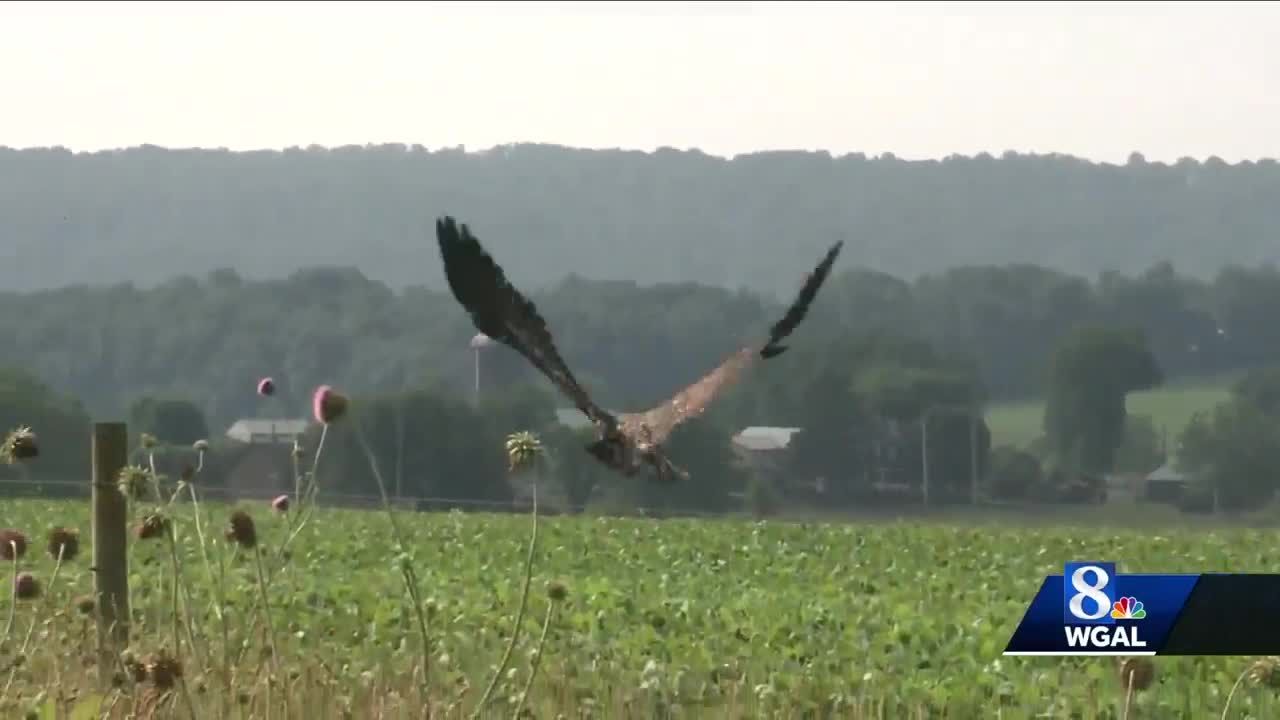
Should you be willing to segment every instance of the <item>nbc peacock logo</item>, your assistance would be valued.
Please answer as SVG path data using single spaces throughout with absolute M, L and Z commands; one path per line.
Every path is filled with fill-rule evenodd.
M 1116 600 L 1113 605 L 1110 617 L 1114 619 L 1129 620 L 1139 620 L 1146 617 L 1146 613 L 1142 602 L 1137 600 L 1133 597 L 1122 597 Z

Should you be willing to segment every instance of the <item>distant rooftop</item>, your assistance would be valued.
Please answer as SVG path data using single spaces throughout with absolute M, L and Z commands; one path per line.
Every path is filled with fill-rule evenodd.
M 737 446 L 748 450 L 759 451 L 782 450 L 789 446 L 792 435 L 802 428 L 788 427 L 752 426 L 744 429 L 732 438 L 732 442 Z
M 1175 469 L 1171 462 L 1167 462 L 1147 476 L 1149 481 L 1163 482 L 1174 482 L 1185 481 L 1186 477 Z
M 296 437 L 305 433 L 310 423 L 309 419 L 240 419 L 231 425 L 225 433 L 227 437 L 240 442 L 249 443 L 292 443 Z
M 802 429 L 793 427 L 752 426 L 744 429 L 732 438 L 732 443 L 743 449 L 757 451 L 782 450 L 788 447 L 793 434 Z M 574 429 L 588 427 L 592 424 L 582 412 L 575 408 L 559 408 L 555 410 L 558 423 Z M 610 412 L 616 415 L 622 414 L 611 410 Z

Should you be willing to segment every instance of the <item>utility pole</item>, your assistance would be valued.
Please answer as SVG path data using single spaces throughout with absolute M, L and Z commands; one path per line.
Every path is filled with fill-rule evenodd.
M 474 375 L 473 402 L 476 407 L 479 407 L 480 393 L 480 354 L 483 349 L 488 347 L 493 343 L 492 339 L 483 333 L 478 333 L 470 340 L 469 345 L 473 352 L 474 360 Z
M 977 444 L 977 415 L 976 410 L 971 409 L 969 413 L 970 445 L 970 472 L 971 480 L 970 495 L 971 505 L 976 507 L 979 502 L 979 488 L 977 454 L 976 456 Z

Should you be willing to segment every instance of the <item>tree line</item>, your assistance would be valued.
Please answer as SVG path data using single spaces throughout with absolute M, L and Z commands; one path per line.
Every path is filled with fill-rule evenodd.
M 147 289 L 128 284 L 0 294 L 6 313 L 0 314 L 0 366 L 29 369 L 52 388 L 79 399 L 92 415 L 121 417 L 138 397 L 181 397 L 199 405 L 213 427 L 223 428 L 241 417 L 299 415 L 305 411 L 307 389 L 325 383 L 341 384 L 354 394 L 378 394 L 430 386 L 467 396 L 474 391 L 477 358 L 469 346 L 475 328 L 449 293 L 416 286 L 397 291 L 350 268 L 314 267 L 277 280 L 252 281 L 227 268 L 201 277 L 178 276 Z M 934 351 L 976 373 L 985 401 L 1047 396 L 1051 354 L 1058 341 L 1076 327 L 1112 327 L 1139 330 L 1166 378 L 1209 376 L 1270 365 L 1280 354 L 1280 329 L 1271 316 L 1280 302 L 1280 271 L 1271 265 L 1226 268 L 1211 281 L 1196 280 L 1162 263 L 1134 276 L 1109 273 L 1093 280 L 1031 265 L 963 267 L 909 281 L 855 267 L 837 267 L 792 345 L 831 355 L 844 338 L 883 333 L 926 341 Z M 649 285 L 569 276 L 552 288 L 530 293 L 551 326 L 563 356 L 606 406 L 623 409 L 649 408 L 715 366 L 728 353 L 759 336 L 783 312 L 783 303 L 766 295 L 686 283 Z M 527 363 L 503 347 L 479 353 L 480 394 L 485 396 L 534 377 Z M 787 407 L 755 404 L 736 420 L 745 425 L 781 425 Z M 279 399 L 264 405 L 252 390 L 257 377 L 275 377 Z M 775 269 L 795 291 L 808 267 L 793 260 Z M 799 382 L 792 374 L 769 370 L 759 382 Z
M 397 292 L 350 269 L 313 268 L 276 281 L 249 281 L 226 269 L 201 278 L 180 277 L 146 290 L 127 285 L 7 294 L 0 329 L 11 342 L 1 347 L 0 423 L 36 426 L 51 447 L 75 448 L 29 470 L 38 476 L 83 476 L 89 420 L 127 417 L 135 432 L 152 432 L 171 448 L 178 464 L 194 440 L 205 438 L 232 454 L 235 445 L 222 436 L 230 422 L 241 417 L 305 417 L 311 387 L 335 384 L 356 399 L 351 423 L 334 430 L 322 475 L 335 491 L 375 494 L 370 455 L 404 495 L 509 503 L 520 494 L 503 469 L 504 434 L 529 428 L 545 436 L 550 451 L 546 473 L 564 507 L 588 504 L 723 511 L 743 502 L 764 509 L 783 501 L 854 507 L 900 502 L 962 503 L 977 497 L 1049 502 L 1096 502 L 1108 473 L 1148 472 L 1170 457 L 1147 420 L 1127 415 L 1124 396 L 1174 379 L 1246 370 L 1231 400 L 1176 435 L 1178 463 L 1203 481 L 1187 501 L 1243 508 L 1270 494 L 1276 426 L 1280 376 L 1268 374 L 1280 342 L 1267 314 L 1280 290 L 1280 273 L 1270 266 L 1227 269 L 1212 281 L 1195 280 L 1162 263 L 1136 276 L 1108 274 L 1093 282 L 1032 265 L 962 268 L 910 282 L 862 269 L 845 269 L 832 278 L 784 356 L 764 364 L 701 419 L 673 436 L 672 454 L 701 480 L 671 490 L 609 476 L 581 450 L 588 437 L 560 422 L 555 411 L 568 405 L 517 354 L 501 346 L 471 350 L 472 325 L 451 297 L 419 287 Z M 650 286 L 570 277 L 551 290 L 533 293 L 570 365 L 605 407 L 626 411 L 650 407 L 697 378 L 776 319 L 782 305 L 765 296 L 688 284 Z M 1041 438 L 1029 448 L 994 447 L 980 409 L 996 399 L 1031 395 L 1046 398 Z M 744 453 L 727 439 L 750 424 L 799 428 L 785 453 Z M 264 374 L 276 379 L 277 396 L 263 399 L 254 388 Z M 219 482 L 216 459 L 203 481 Z

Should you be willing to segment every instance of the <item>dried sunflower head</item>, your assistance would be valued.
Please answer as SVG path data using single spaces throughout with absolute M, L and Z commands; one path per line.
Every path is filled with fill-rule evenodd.
M 1255 661 L 1248 671 L 1248 676 L 1252 682 L 1274 688 L 1280 687 L 1280 656 L 1268 656 Z
M 514 472 L 529 466 L 540 456 L 544 453 L 544 448 L 539 438 L 531 432 L 523 431 L 508 436 L 505 443 L 509 464 L 509 470 Z
M 173 687 L 176 679 L 182 678 L 184 670 L 181 661 L 163 650 L 148 657 L 145 663 L 145 673 L 157 689 L 168 689 Z
M 155 485 L 155 479 L 151 472 L 148 468 L 137 465 L 130 465 L 121 469 L 117 477 L 117 483 L 121 492 L 131 499 L 138 500 L 145 498 Z
M 135 535 L 138 540 L 145 540 L 163 537 L 166 535 L 170 527 L 170 521 L 163 513 L 157 510 L 146 515 L 135 527 Z
M 92 614 L 96 609 L 97 604 L 93 595 L 83 595 L 77 597 L 73 602 L 75 609 L 80 613 L 86 615 Z
M 565 584 L 558 581 L 551 581 L 547 587 L 548 598 L 554 602 L 563 602 L 567 597 L 567 588 Z
M 27 549 L 28 541 L 24 533 L 15 529 L 2 529 L 0 532 L 0 559 L 11 562 L 22 557 Z
M 29 426 L 20 426 L 8 434 L 5 439 L 0 445 L 0 456 L 6 463 L 11 464 L 35 458 L 39 456 L 38 438 Z
M 17 575 L 14 580 L 14 594 L 17 599 L 24 600 L 37 598 L 40 593 L 40 586 L 35 576 L 28 572 L 22 572 Z
M 1132 687 L 1134 691 L 1140 691 L 1148 689 L 1155 679 L 1155 664 L 1147 657 L 1131 657 L 1124 660 L 1120 667 L 1120 677 L 1121 683 L 1124 688 Z
M 256 527 L 252 518 L 248 513 L 242 510 L 237 510 L 231 514 L 229 524 L 225 534 L 227 539 L 236 543 L 242 547 L 248 549 L 253 549 L 257 545 Z
M 79 545 L 79 535 L 78 530 L 61 527 L 57 527 L 49 531 L 48 538 L 48 550 L 51 556 L 56 560 L 60 559 L 65 562 L 72 560 L 78 555 Z

